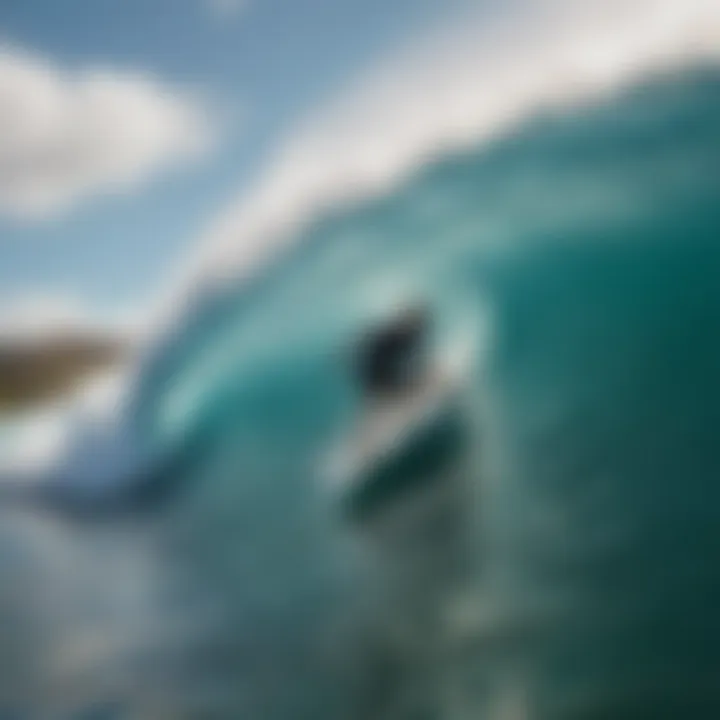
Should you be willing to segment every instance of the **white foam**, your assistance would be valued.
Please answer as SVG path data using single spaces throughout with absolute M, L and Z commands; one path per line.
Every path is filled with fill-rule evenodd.
M 349 86 L 349 90 L 308 118 L 281 145 L 249 192 L 241 196 L 215 221 L 181 275 L 211 287 L 225 278 L 237 282 L 261 269 L 295 238 L 300 228 L 326 210 L 388 191 L 432 156 L 494 138 L 542 107 L 580 103 L 610 93 L 650 73 L 720 56 L 720 4 L 715 0 L 529 0 L 514 5 L 504 14 L 489 20 L 486 13 L 467 16 L 396 52 Z

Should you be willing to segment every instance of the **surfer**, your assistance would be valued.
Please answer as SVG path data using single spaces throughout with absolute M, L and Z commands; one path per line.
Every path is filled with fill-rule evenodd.
M 430 328 L 430 315 L 424 308 L 414 307 L 407 310 L 384 325 L 368 334 L 361 342 L 358 353 L 357 376 L 363 390 L 371 399 L 394 399 L 414 388 L 423 379 L 427 339 Z
M 422 487 L 442 482 L 463 452 L 465 418 L 460 409 L 458 393 L 462 379 L 450 370 L 443 355 L 432 343 L 433 318 L 429 309 L 422 305 L 411 305 L 402 309 L 391 318 L 367 331 L 355 346 L 352 374 L 362 393 L 357 422 L 345 439 L 333 448 L 327 470 L 330 484 L 339 495 L 342 505 L 357 522 L 366 523 L 376 512 L 395 504 L 395 500 L 408 494 L 419 495 Z

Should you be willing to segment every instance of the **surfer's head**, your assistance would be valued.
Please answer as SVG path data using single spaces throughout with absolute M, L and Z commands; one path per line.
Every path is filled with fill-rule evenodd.
M 431 316 L 429 310 L 421 306 L 413 306 L 402 310 L 393 317 L 366 333 L 358 347 L 356 364 L 358 381 L 363 391 L 370 396 L 394 396 L 403 392 L 420 379 L 425 363 L 424 355 L 427 351 L 428 336 L 431 328 Z

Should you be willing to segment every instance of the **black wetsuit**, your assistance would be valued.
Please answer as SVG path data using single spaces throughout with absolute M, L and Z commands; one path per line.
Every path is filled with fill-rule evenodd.
M 373 396 L 395 394 L 406 390 L 421 374 L 421 364 L 429 323 L 426 313 L 412 310 L 379 330 L 375 330 L 363 341 L 359 352 L 358 373 L 360 384 L 366 393 Z

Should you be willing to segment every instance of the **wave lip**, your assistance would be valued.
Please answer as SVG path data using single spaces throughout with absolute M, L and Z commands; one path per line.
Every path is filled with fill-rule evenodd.
M 651 74 L 698 62 L 715 61 L 720 57 L 720 6 L 712 0 L 586 0 L 582 2 L 547 0 L 539 3 L 521 2 L 492 20 L 485 13 L 463 18 L 379 64 L 336 100 L 310 117 L 281 145 L 252 190 L 220 216 L 201 243 L 199 256 L 192 257 L 183 275 L 203 284 L 247 279 L 269 263 L 299 236 L 302 228 L 329 211 L 386 192 L 431 159 L 505 134 L 542 108 L 574 106 L 611 93 Z

